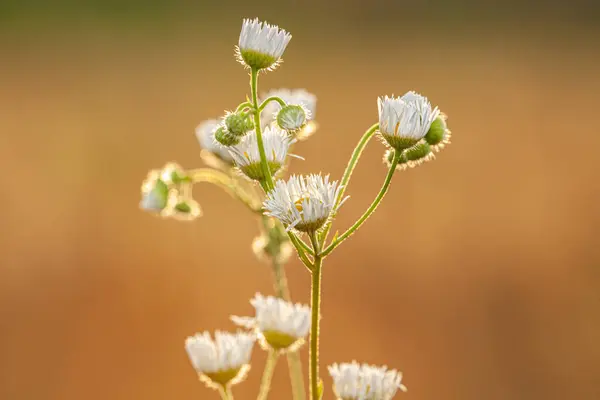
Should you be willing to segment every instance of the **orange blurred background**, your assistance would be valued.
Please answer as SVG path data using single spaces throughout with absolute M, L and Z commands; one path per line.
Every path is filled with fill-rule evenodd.
M 232 329 L 229 314 L 251 314 L 250 298 L 257 292 L 272 293 L 270 269 L 256 260 L 249 246 L 259 227 L 246 209 L 216 187 L 200 184 L 194 192 L 206 215 L 191 224 L 155 218 L 139 210 L 139 187 L 147 171 L 174 159 L 189 169 L 201 165 L 194 126 L 235 106 L 249 93 L 247 72 L 232 58 L 242 18 L 256 16 L 289 30 L 294 36 L 277 71 L 261 76 L 260 88 L 303 87 L 317 95 L 318 134 L 294 149 L 307 160 L 292 162 L 292 173 L 325 172 L 340 177 L 355 143 L 377 117 L 376 97 L 417 90 L 448 114 L 454 142 L 431 163 L 396 175 L 386 200 L 364 227 L 328 259 L 324 269 L 321 356 L 327 399 L 333 399 L 325 365 L 354 359 L 399 368 L 410 391 L 398 399 L 600 399 L 600 232 L 598 147 L 600 134 L 595 114 L 600 96 L 597 6 L 589 2 L 516 2 L 432 1 L 421 4 L 375 0 L 263 2 L 256 6 L 234 2 L 206 3 L 128 1 L 46 2 L 5 1 L 0 8 L 0 162 L 3 172 L 0 221 L 0 399 L 217 399 L 197 381 L 183 347 L 184 338 L 200 330 Z M 337 229 L 346 229 L 370 203 L 384 179 L 383 146 L 374 140 L 363 156 L 349 188 L 350 198 L 336 220 Z M 265 355 L 256 347 L 249 379 L 234 390 L 237 400 L 255 399 Z M 299 262 L 293 260 L 287 268 L 293 299 L 308 303 L 310 278 Z M 291 399 L 285 362 L 277 367 L 271 399 Z

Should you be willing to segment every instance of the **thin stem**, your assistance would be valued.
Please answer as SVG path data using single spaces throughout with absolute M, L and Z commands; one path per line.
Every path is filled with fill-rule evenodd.
M 334 249 L 357 230 L 372 214 L 378 206 L 389 189 L 390 184 L 401 155 L 401 152 L 395 151 L 393 160 L 383 184 L 377 196 L 370 206 L 365 212 L 350 228 L 327 247 L 322 253 L 323 257 L 327 256 Z
M 276 351 L 270 350 L 268 356 L 263 373 L 259 394 L 256 400 L 266 400 L 271 386 L 271 382 L 272 378 L 275 368 L 279 353 Z
M 284 100 L 277 96 L 273 96 L 269 97 L 262 102 L 258 108 L 258 112 L 259 112 L 263 111 L 266 106 L 267 106 L 269 102 L 273 101 L 277 101 L 280 105 L 282 107 L 286 106 L 286 104 Z
M 319 397 L 319 334 L 320 307 L 321 295 L 321 268 L 322 264 L 321 245 L 318 240 L 316 233 L 310 235 L 315 254 L 315 258 L 312 273 L 311 298 L 311 321 L 310 344 L 309 354 L 310 358 L 310 398 L 313 400 L 320 400 Z
M 251 83 L 252 99 L 254 110 L 254 122 L 257 139 L 257 143 L 261 161 L 261 167 L 265 180 L 266 186 L 269 190 L 274 187 L 270 169 L 267 162 L 262 135 L 261 128 L 260 114 L 259 109 L 257 92 L 258 78 L 258 71 L 256 68 L 252 68 L 251 73 Z
M 190 170 L 186 172 L 189 177 L 194 184 L 204 182 L 215 184 L 225 190 L 233 196 L 240 200 L 249 208 L 254 212 L 260 212 L 260 206 L 255 198 L 240 187 L 228 174 L 211 168 L 200 168 L 198 169 Z
M 355 148 L 345 170 L 340 183 L 341 188 L 335 201 L 333 209 L 337 209 L 337 207 L 344 197 L 344 194 L 346 190 L 353 172 L 364 149 L 379 127 L 378 122 L 369 128 L 363 135 L 361 139 Z M 321 235 L 322 240 L 324 243 L 331 229 L 331 219 L 327 224 Z
M 289 237 L 292 244 L 293 244 L 297 251 L 299 257 L 303 263 L 310 272 L 313 268 L 313 264 L 307 256 L 303 249 L 302 244 L 301 246 L 300 242 L 306 244 L 291 232 L 288 231 L 288 237 Z
M 239 112 L 246 108 L 251 108 L 253 104 L 247 101 L 242 103 L 236 108 L 236 112 Z
M 222 400 L 233 400 L 233 395 L 230 387 L 220 387 L 219 390 L 218 390 L 221 396 Z

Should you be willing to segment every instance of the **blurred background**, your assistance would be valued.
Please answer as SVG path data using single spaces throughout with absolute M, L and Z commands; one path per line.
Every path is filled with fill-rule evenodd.
M 2 169 L 0 205 L 0 399 L 210 399 L 218 397 L 198 383 L 183 348 L 184 337 L 198 331 L 233 328 L 227 317 L 252 313 L 248 302 L 255 292 L 272 293 L 270 268 L 255 259 L 249 246 L 259 227 L 244 207 L 214 186 L 199 185 L 194 192 L 206 215 L 192 223 L 158 219 L 139 210 L 139 187 L 147 171 L 174 159 L 189 169 L 201 165 L 194 129 L 198 123 L 234 107 L 249 93 L 247 72 L 232 58 L 243 17 L 257 17 L 285 28 L 294 35 L 279 70 L 260 77 L 261 91 L 277 87 L 305 88 L 318 96 L 318 134 L 295 148 L 307 161 L 293 161 L 292 172 L 326 172 L 340 178 L 355 143 L 377 118 L 376 97 L 418 90 L 448 114 L 454 142 L 431 163 L 396 175 L 387 199 L 363 228 L 326 261 L 323 280 L 322 365 L 353 360 L 388 365 L 403 371 L 409 392 L 396 397 L 410 399 L 600 399 L 600 173 L 597 153 L 600 137 L 597 121 L 600 6 L 594 1 L 449 1 L 317 0 L 234 2 L 111 0 L 50 1 L 1 0 L 0 5 L 0 165 Z M 361 160 L 335 225 L 342 231 L 371 203 L 385 176 L 381 144 L 373 140 Z M 287 267 L 293 299 L 308 303 L 310 280 L 296 259 Z M 235 390 L 237 400 L 255 399 L 265 355 L 256 348 L 249 380 Z M 288 375 L 283 361 L 277 368 L 271 399 L 290 399 Z M 333 398 L 325 368 L 326 400 Z

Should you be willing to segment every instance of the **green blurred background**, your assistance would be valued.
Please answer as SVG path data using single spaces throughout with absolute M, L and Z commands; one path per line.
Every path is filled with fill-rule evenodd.
M 189 168 L 201 165 L 194 126 L 239 104 L 249 91 L 247 72 L 232 58 L 242 18 L 258 16 L 293 33 L 282 68 L 261 77 L 261 88 L 302 87 L 318 95 L 318 134 L 295 148 L 307 161 L 293 161 L 292 172 L 328 172 L 339 178 L 359 135 L 377 119 L 376 96 L 418 90 L 448 114 L 454 142 L 433 162 L 397 175 L 387 198 L 363 229 L 327 260 L 323 282 L 322 364 L 353 360 L 389 365 L 403 371 L 409 391 L 398 399 L 600 399 L 600 229 L 597 107 L 600 99 L 599 5 L 592 1 L 387 1 L 379 0 L 224 2 L 178 1 L 0 1 L 0 6 L 0 207 L 0 399 L 33 399 L 216 399 L 197 381 L 183 348 L 184 337 L 197 331 L 232 328 L 228 314 L 250 314 L 249 300 L 256 291 L 271 293 L 270 268 L 256 261 L 249 246 L 259 227 L 241 205 L 213 186 L 198 186 L 194 192 L 206 215 L 193 223 L 160 220 L 138 210 L 139 186 L 147 171 L 174 159 Z M 335 223 L 340 230 L 350 225 L 373 199 L 387 171 L 381 162 L 383 146 L 374 140 L 365 153 L 349 189 L 350 198 Z M 265 353 L 256 348 L 249 380 L 235 390 L 237 400 L 255 399 Z M 295 260 L 287 267 L 294 299 L 308 302 L 310 281 L 303 267 Z M 282 362 L 276 372 L 272 399 L 289 400 L 287 372 Z M 325 368 L 326 399 L 333 399 Z

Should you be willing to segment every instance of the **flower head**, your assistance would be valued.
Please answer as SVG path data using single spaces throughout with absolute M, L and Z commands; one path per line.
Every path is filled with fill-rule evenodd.
M 320 175 L 315 174 L 307 176 L 291 176 L 287 182 L 282 180 L 277 181 L 273 190 L 268 193 L 263 205 L 265 214 L 279 219 L 288 229 L 295 229 L 299 231 L 311 233 L 319 230 L 336 211 L 344 201 L 340 202 L 334 209 L 335 202 L 340 189 L 337 181 L 329 182 L 329 175 L 324 178 Z
M 243 332 L 231 333 L 216 331 L 213 340 L 209 332 L 199 333 L 186 339 L 185 347 L 191 362 L 201 380 L 209 386 L 214 388 L 225 387 L 236 384 L 244 379 L 250 367 L 249 363 L 255 339 L 255 335 Z
M 174 163 L 169 163 L 159 170 L 151 170 L 142 184 L 141 190 L 142 198 L 139 207 L 146 211 L 152 212 L 162 217 L 171 217 L 181 220 L 192 220 L 201 215 L 201 210 L 199 204 L 191 197 L 191 183 L 181 167 Z
M 258 293 L 250 302 L 254 307 L 257 315 L 253 318 L 232 316 L 231 318 L 234 323 L 256 331 L 259 337 L 261 345 L 266 349 L 295 351 L 302 345 L 310 329 L 311 321 L 311 312 L 308 306 L 300 304 L 294 304 L 272 296 L 265 297 Z
M 303 124 L 296 124 L 300 126 L 294 132 L 294 136 L 299 140 L 305 139 L 315 132 L 316 128 L 316 124 L 314 121 L 316 110 L 316 103 L 317 99 L 315 95 L 303 89 L 277 89 L 264 93 L 263 99 L 274 96 L 281 98 L 289 106 L 300 106 L 304 112 L 305 116 Z M 277 101 L 270 101 L 261 114 L 261 122 L 266 126 L 267 124 L 278 123 L 279 126 L 285 129 L 285 125 L 293 127 L 293 123 L 286 123 L 286 120 L 278 121 L 278 117 L 289 117 L 293 115 L 280 114 L 281 106 Z M 291 121 L 300 119 L 294 118 Z
M 239 39 L 238 49 L 238 58 L 240 62 L 254 69 L 271 69 L 277 66 L 292 36 L 284 30 L 276 26 L 260 21 L 257 18 L 253 20 L 249 19 L 244 19 Z
M 380 367 L 365 364 L 359 365 L 355 360 L 351 363 L 334 364 L 328 367 L 329 372 L 333 379 L 334 383 L 333 387 L 338 400 L 391 400 L 399 389 L 406 392 L 406 388 L 401 382 L 403 374 L 395 370 L 387 370 L 386 366 Z
M 261 180 L 265 178 L 261 167 L 261 161 L 256 132 L 254 129 L 242 139 L 239 144 L 229 148 L 229 152 L 236 165 L 245 175 L 254 180 Z M 268 127 L 262 133 L 262 137 L 266 158 L 272 175 L 274 175 L 284 164 L 287 155 L 289 147 L 294 141 L 283 131 L 274 127 Z
M 197 138 L 201 147 L 208 152 L 218 157 L 219 159 L 228 164 L 232 164 L 233 160 L 227 149 L 215 140 L 215 132 L 221 125 L 216 119 L 212 119 L 203 122 L 197 126 L 196 130 L 195 130 Z
M 439 110 L 436 106 L 434 110 L 426 98 L 414 92 L 408 92 L 404 96 L 397 98 L 387 96 L 378 98 L 379 120 L 379 131 L 381 135 L 387 142 L 392 147 L 398 150 L 402 150 L 414 145 L 427 134 L 433 122 L 439 115 Z
M 433 122 L 429 130 L 424 138 L 431 147 L 434 152 L 440 152 L 444 147 L 450 143 L 451 133 L 447 126 L 447 115 L 441 112 L 440 112 L 439 116 Z

